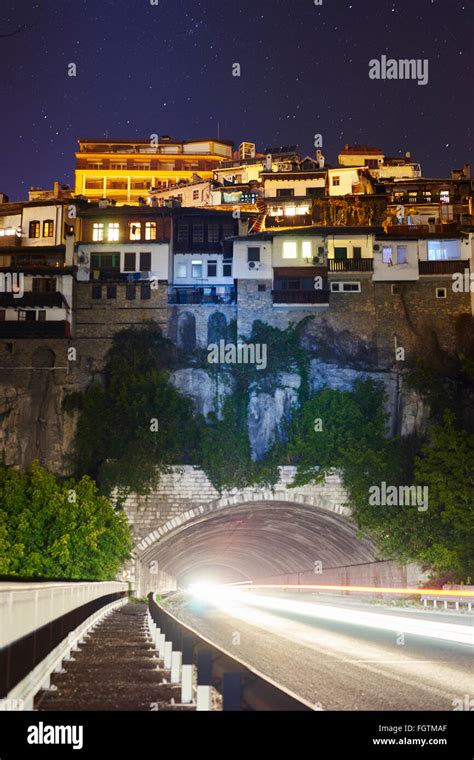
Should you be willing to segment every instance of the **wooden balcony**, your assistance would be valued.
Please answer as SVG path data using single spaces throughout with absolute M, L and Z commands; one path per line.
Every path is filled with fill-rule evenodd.
M 345 260 L 328 259 L 329 271 L 332 272 L 342 272 L 346 273 L 355 272 L 373 272 L 373 259 L 369 258 L 362 258 L 358 259 L 343 259 Z
M 467 268 L 469 271 L 470 265 L 469 260 L 457 259 L 459 260 L 419 261 L 419 275 L 450 275 L 458 273 L 463 273 Z
M 329 301 L 330 290 L 272 290 L 273 304 L 299 305 L 328 304 Z

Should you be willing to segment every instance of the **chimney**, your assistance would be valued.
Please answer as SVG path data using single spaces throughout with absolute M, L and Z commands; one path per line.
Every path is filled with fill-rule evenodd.
M 9 196 L 4 193 L 0 193 L 0 204 L 7 203 L 8 203 L 9 198 L 7 197 Z
M 56 182 L 55 180 L 53 188 L 53 193 L 54 199 L 58 199 L 60 196 L 60 184 L 57 180 Z
M 471 169 L 470 164 L 464 164 L 463 169 L 463 173 L 466 179 L 471 179 Z

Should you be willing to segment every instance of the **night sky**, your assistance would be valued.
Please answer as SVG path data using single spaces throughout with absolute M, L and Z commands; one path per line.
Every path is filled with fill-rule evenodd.
M 161 0 L 153 7 L 148 0 L 2 0 L 0 7 L 0 93 L 1 113 L 0 190 L 14 199 L 25 198 L 30 185 L 50 187 L 55 179 L 73 185 L 74 157 L 78 137 L 147 138 L 153 133 L 184 139 L 217 136 L 239 142 L 243 140 L 255 141 L 259 150 L 275 145 L 298 145 L 303 155 L 314 152 L 314 135 L 320 132 L 327 161 L 335 164 L 338 150 L 347 142 L 375 145 L 395 156 L 411 149 L 413 158 L 421 162 L 425 176 L 449 176 L 450 170 L 472 160 L 472 49 L 474 0 L 326 0 L 317 8 L 312 0 Z M 420 87 L 416 81 L 371 81 L 368 76 L 369 60 L 384 55 L 395 58 L 429 58 L 429 85 Z M 241 78 L 231 76 L 233 63 L 241 63 Z M 77 65 L 77 77 L 68 77 L 68 63 Z

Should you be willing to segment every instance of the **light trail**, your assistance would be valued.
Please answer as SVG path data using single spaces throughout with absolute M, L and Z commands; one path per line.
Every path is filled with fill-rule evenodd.
M 335 591 L 389 594 L 420 595 L 446 597 L 474 598 L 474 591 L 421 588 L 376 587 L 362 586 L 326 585 L 304 584 L 257 584 L 250 581 L 227 584 L 228 587 L 259 589 L 290 590 L 314 590 Z

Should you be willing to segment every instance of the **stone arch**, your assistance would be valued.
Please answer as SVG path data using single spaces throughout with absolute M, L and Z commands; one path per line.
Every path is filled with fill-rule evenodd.
M 193 351 L 196 347 L 196 322 L 195 315 L 188 311 L 182 312 L 178 315 L 177 326 L 177 344 L 179 348 L 185 351 Z
M 207 334 L 208 345 L 213 344 L 217 344 L 221 340 L 226 340 L 227 336 L 227 320 L 225 316 L 222 312 L 216 311 L 209 316 Z
M 46 369 L 54 368 L 56 364 L 56 356 L 55 352 L 51 349 L 47 347 L 43 346 L 35 350 L 32 356 L 32 366 L 38 368 L 48 368 Z

